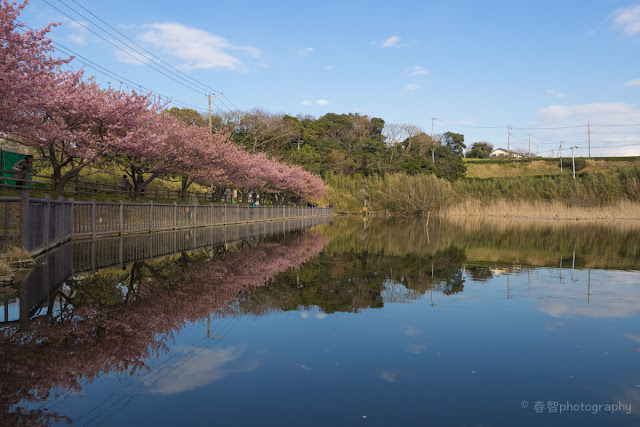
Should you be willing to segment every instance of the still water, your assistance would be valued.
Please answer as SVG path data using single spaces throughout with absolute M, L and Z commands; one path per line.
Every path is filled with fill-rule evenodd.
M 640 223 L 561 223 L 468 219 L 435 221 L 335 218 L 333 223 L 140 260 L 103 269 L 74 267 L 68 275 L 54 258 L 80 260 L 85 251 L 64 249 L 39 262 L 47 264 L 46 277 L 65 276 L 56 283 L 48 283 L 42 274 L 28 285 L 45 287 L 48 300 L 39 303 L 22 287 L 6 302 L 0 339 L 0 421 L 3 425 L 26 424 L 128 425 L 367 426 L 455 425 L 640 425 Z

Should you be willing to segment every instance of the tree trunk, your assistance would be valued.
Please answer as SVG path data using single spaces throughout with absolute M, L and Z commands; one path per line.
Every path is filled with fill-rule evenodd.
M 193 181 L 191 181 L 186 177 L 183 176 L 181 182 L 181 190 L 180 197 L 184 199 L 186 199 L 187 195 L 187 192 L 189 188 L 193 183 Z
M 221 186 L 217 186 L 213 194 L 213 202 L 219 202 L 222 197 L 224 193 L 225 188 Z

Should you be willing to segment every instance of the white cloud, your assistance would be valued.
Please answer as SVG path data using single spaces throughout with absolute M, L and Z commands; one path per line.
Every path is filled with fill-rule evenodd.
M 301 49 L 298 51 L 298 55 L 303 56 L 305 56 L 309 54 L 314 52 L 314 49 L 310 47 L 305 48 Z
M 429 73 L 429 71 L 423 67 L 419 66 L 414 66 L 409 68 L 410 76 L 425 75 Z
M 426 346 L 422 345 L 411 344 L 409 352 L 413 354 L 419 354 L 423 353 L 426 349 Z
M 397 381 L 397 375 L 389 371 L 382 371 L 380 376 L 385 380 L 391 383 L 396 383 Z
M 88 30 L 86 29 L 87 23 L 82 21 L 78 22 L 75 21 L 71 21 L 65 24 L 73 33 L 68 37 L 71 41 L 79 45 L 83 46 L 87 45 L 86 39 L 88 36 Z
M 640 343 L 640 335 L 626 334 L 624 336 L 632 341 L 636 343 Z
M 411 336 L 411 337 L 419 335 L 421 331 L 418 329 L 413 327 L 409 327 L 404 330 L 403 330 L 402 334 L 407 336 Z
M 406 86 L 406 90 L 407 89 L 410 91 L 414 91 L 418 90 L 422 88 L 422 86 L 416 83 L 411 83 Z
M 640 110 L 637 105 L 623 102 L 612 102 L 610 103 L 601 103 L 566 105 L 554 105 L 543 108 L 539 112 L 543 120 L 557 121 L 561 121 L 566 125 L 568 121 L 575 122 L 581 122 L 585 124 L 589 121 L 601 124 L 629 124 L 640 123 Z
M 237 361 L 243 353 L 243 348 L 236 348 L 230 347 L 216 350 L 211 349 L 195 350 L 196 354 L 185 363 L 176 364 L 176 366 L 169 370 L 169 374 L 162 377 L 159 381 L 155 383 L 150 391 L 153 393 L 173 394 L 182 392 L 205 386 L 213 382 L 218 381 L 230 374 L 241 372 L 249 372 L 255 370 L 259 365 L 257 361 L 253 361 L 238 367 Z M 229 365 L 234 365 L 234 367 L 226 367 Z
M 553 96 L 559 99 L 562 99 L 566 97 L 566 94 L 563 92 L 558 91 L 554 89 L 548 89 L 546 92 L 548 95 Z
M 320 105 L 324 106 L 329 104 L 329 101 L 328 101 L 324 99 L 321 99 L 316 101 L 317 104 Z
M 381 47 L 385 48 L 400 47 L 400 43 L 401 37 L 394 35 L 391 36 L 385 40 L 380 42 Z
M 240 59 L 231 53 L 236 53 L 255 58 L 261 57 L 261 51 L 255 47 L 242 45 L 233 45 L 226 39 L 212 34 L 206 31 L 174 23 L 160 24 L 156 23 L 146 26 L 151 29 L 140 36 L 141 40 L 154 46 L 184 61 L 181 67 L 185 69 L 199 69 L 222 68 L 232 70 L 246 70 L 246 67 Z
M 312 102 L 308 100 L 303 100 L 302 103 L 302 105 L 308 106 L 312 105 Z
M 640 78 L 636 79 L 634 79 L 629 81 L 624 84 L 625 87 L 640 87 Z
M 328 315 L 325 313 L 320 313 L 315 315 L 315 317 L 318 319 L 323 319 L 327 317 Z
M 614 24 L 621 27 L 625 36 L 632 36 L 640 33 L 640 5 L 634 5 L 618 9 L 613 12 Z

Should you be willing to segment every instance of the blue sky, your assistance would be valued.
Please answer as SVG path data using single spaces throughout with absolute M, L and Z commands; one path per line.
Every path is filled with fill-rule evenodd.
M 37 29 L 54 20 L 62 23 L 50 36 L 57 43 L 127 79 L 178 101 L 206 110 L 205 89 L 192 90 L 149 68 L 147 59 L 135 60 L 139 55 L 101 31 L 94 23 L 109 29 L 87 10 L 173 67 L 225 96 L 213 104 L 223 110 L 261 108 L 274 113 L 322 115 L 354 112 L 383 118 L 387 123 L 412 123 L 431 133 L 432 118 L 436 118 L 435 133 L 450 131 L 464 134 L 467 144 L 483 140 L 507 148 L 507 126 L 511 126 L 511 148 L 527 149 L 531 133 L 531 150 L 545 156 L 557 151 L 561 140 L 565 154 L 572 145 L 579 146 L 575 155 L 587 155 L 587 122 L 591 125 L 592 155 L 640 155 L 640 2 L 608 0 L 566 1 L 326 1 L 322 2 L 284 1 L 162 1 L 32 0 L 20 19 Z M 85 66 L 87 75 L 94 75 L 102 84 L 121 85 L 119 80 Z M 130 56 L 91 32 L 89 28 L 128 52 Z

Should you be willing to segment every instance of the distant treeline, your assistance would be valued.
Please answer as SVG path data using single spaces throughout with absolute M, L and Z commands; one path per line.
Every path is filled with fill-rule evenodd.
M 212 116 L 212 127 L 230 132 L 232 140 L 252 152 L 265 152 L 271 157 L 302 166 L 308 171 L 322 176 L 329 189 L 321 201 L 325 204 L 333 204 L 336 212 L 374 212 L 383 214 L 419 216 L 442 211 L 453 205 L 470 200 L 487 204 L 500 200 L 553 202 L 572 207 L 607 207 L 623 201 L 637 202 L 640 198 L 640 169 L 637 165 L 624 170 L 602 173 L 580 173 L 585 167 L 585 159 L 576 159 L 577 176 L 527 176 L 506 178 L 473 179 L 465 178 L 466 169 L 463 152 L 474 162 L 509 162 L 514 160 L 486 160 L 493 146 L 485 142 L 475 142 L 467 149 L 463 135 L 449 132 L 431 137 L 415 125 L 386 123 L 384 119 L 357 114 L 338 114 L 330 113 L 320 117 L 279 115 L 259 110 Z M 186 121 L 204 121 L 208 119 L 195 111 L 174 109 L 172 113 L 183 116 Z M 564 159 L 563 166 L 571 168 L 572 159 Z M 533 159 L 522 159 L 518 162 L 527 162 Z
M 399 172 L 411 175 L 432 174 L 444 179 L 453 180 L 463 178 L 466 170 L 462 157 L 465 136 L 449 132 L 431 137 L 415 125 L 386 123 L 384 119 L 357 114 L 327 114 L 318 118 L 310 116 L 294 116 L 274 114 L 261 110 L 253 110 L 248 112 L 234 112 L 212 117 L 212 128 L 230 133 L 233 141 L 251 152 L 265 152 L 271 157 L 301 166 L 308 171 L 325 177 L 329 174 L 357 177 L 364 177 Z M 173 108 L 172 113 L 193 124 L 203 124 L 208 118 L 193 110 Z

